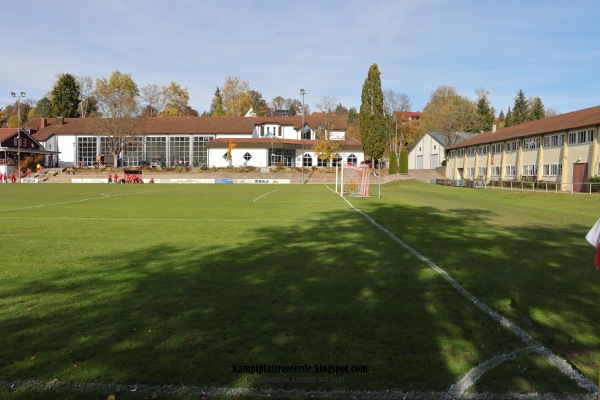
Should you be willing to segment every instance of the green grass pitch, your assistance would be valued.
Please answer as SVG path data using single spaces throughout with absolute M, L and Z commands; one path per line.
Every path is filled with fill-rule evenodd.
M 143 388 L 176 387 L 279 390 L 292 396 L 299 391 L 382 391 L 446 393 L 471 371 L 503 355 L 514 355 L 474 379 L 464 393 L 589 393 L 536 352 L 526 352 L 527 345 L 457 291 L 436 272 L 323 185 L 46 185 L 0 185 L 0 223 L 4 232 L 0 241 L 0 397 L 8 393 L 15 398 L 79 398 L 82 393 L 107 398 L 112 384 L 141 389 L 122 393 L 117 398 L 144 398 Z M 352 204 L 402 241 L 445 271 L 472 295 L 507 318 L 589 380 L 597 385 L 600 356 L 600 274 L 593 270 L 594 249 L 583 238 L 599 216 L 598 196 L 530 193 L 442 187 L 405 181 L 381 186 L 382 198 L 350 199 Z M 235 371 L 235 365 L 346 365 L 367 367 L 366 372 L 338 374 L 269 373 L 261 375 Z M 159 398 L 198 398 L 193 392 L 179 394 L 167 391 Z M 266 382 L 253 377 L 297 379 Z

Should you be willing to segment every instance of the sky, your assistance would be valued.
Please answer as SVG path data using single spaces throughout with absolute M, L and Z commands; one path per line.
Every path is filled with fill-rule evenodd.
M 0 65 L 0 108 L 15 102 L 10 92 L 25 92 L 28 99 L 39 100 L 50 91 L 60 73 L 97 78 L 108 77 L 116 70 L 130 75 L 140 88 L 148 84 L 169 85 L 172 81 L 189 90 L 191 107 L 201 112 L 208 110 L 215 91 L 229 76 L 243 79 L 269 103 L 277 96 L 302 100 L 300 89 L 306 90 L 305 101 L 314 112 L 325 96 L 336 99 L 344 106 L 360 108 L 362 87 L 370 66 L 376 63 L 381 73 L 382 89 L 408 94 L 414 111 L 422 111 L 434 90 L 442 85 L 454 87 L 460 95 L 476 100 L 475 90 L 482 88 L 488 91 L 491 105 L 499 112 L 513 106 L 517 92 L 522 89 L 527 97 L 540 97 L 547 108 L 563 113 L 600 105 L 600 0 L 509 0 L 501 1 L 479 0 L 306 0 L 302 1 L 242 0 L 77 0 L 1 0 L 0 46 L 3 61 Z

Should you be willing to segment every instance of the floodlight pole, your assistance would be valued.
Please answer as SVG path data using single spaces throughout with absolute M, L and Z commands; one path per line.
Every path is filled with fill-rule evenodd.
M 300 89 L 300 93 L 302 96 L 302 119 L 301 134 L 300 138 L 302 142 L 301 166 L 302 172 L 302 184 L 304 184 L 304 137 L 303 139 L 304 133 L 304 116 L 305 112 L 304 97 L 306 93 L 305 89 Z
M 20 92 L 20 94 L 14 93 L 16 92 L 11 92 L 12 97 L 16 97 L 17 99 L 17 105 L 18 115 L 17 126 L 18 130 L 17 135 L 18 144 L 17 149 L 17 161 L 18 179 L 18 183 L 20 183 L 21 179 L 21 173 L 20 164 L 21 160 L 20 153 L 21 141 L 20 134 L 21 130 L 20 123 L 21 123 L 20 118 L 20 98 L 26 96 L 26 92 Z

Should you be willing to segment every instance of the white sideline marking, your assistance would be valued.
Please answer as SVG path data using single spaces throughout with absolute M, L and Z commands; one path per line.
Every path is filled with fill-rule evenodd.
M 274 193 L 278 191 L 276 190 L 269 192 L 262 195 L 254 199 L 253 202 L 255 202 L 268 195 Z
M 494 356 L 493 358 L 473 368 L 458 382 L 450 387 L 448 394 L 452 395 L 455 398 L 460 398 L 464 393 L 468 389 L 475 384 L 477 380 L 487 372 L 492 370 L 504 362 L 535 351 L 532 347 L 526 347 L 524 348 L 518 349 L 510 353 L 506 353 Z
M 72 204 L 89 201 L 101 199 L 106 199 L 112 197 L 141 194 L 160 192 L 170 190 L 176 190 L 174 189 L 162 189 L 160 190 L 152 190 L 140 192 L 114 193 L 116 194 L 100 193 L 99 197 L 94 197 L 76 200 L 65 202 L 45 204 L 30 206 L 21 207 L 9 209 L 0 210 L 0 212 L 18 211 L 21 210 L 40 208 L 47 207 L 55 206 Z
M 0 220 L 14 219 L 29 220 L 65 220 L 106 221 L 121 221 L 170 222 L 229 222 L 233 223 L 272 222 L 294 222 L 319 221 L 319 219 L 271 219 L 273 218 L 265 219 L 224 219 L 190 218 L 127 218 L 105 217 L 32 217 L 10 216 L 0 216 Z
M 204 387 L 189 385 L 184 386 L 168 385 L 120 384 L 112 384 L 38 380 L 18 380 L 12 381 L 0 380 L 0 393 L 26 389 L 47 392 L 51 392 L 55 390 L 65 390 L 78 393 L 83 391 L 92 392 L 104 392 L 104 394 L 116 394 L 119 399 L 119 393 L 135 392 L 139 394 L 154 394 L 166 396 L 180 396 L 191 395 L 206 398 L 212 397 L 233 398 L 248 396 L 267 399 L 280 398 L 315 398 L 320 399 L 343 398 L 385 400 L 399 399 L 422 400 L 438 399 L 443 400 L 456 399 L 445 392 L 404 392 L 400 390 L 367 391 L 355 390 L 317 390 L 249 388 Z M 466 394 L 464 398 L 488 400 L 514 398 L 524 400 L 536 400 L 542 398 L 546 400 L 564 400 L 565 396 L 548 393 L 531 393 L 527 394 L 509 393 L 480 393 L 478 394 Z M 575 394 L 567 397 L 572 400 L 593 400 L 597 399 L 595 394 Z
M 557 356 L 517 325 L 482 302 L 470 293 L 456 281 L 445 271 L 429 260 L 397 237 L 390 231 L 377 222 L 367 214 L 357 208 L 344 197 L 344 201 L 353 209 L 359 213 L 375 226 L 419 259 L 425 263 L 443 277 L 448 283 L 485 313 L 509 331 L 519 337 L 526 345 L 526 346 L 545 358 L 548 362 L 556 367 L 565 375 L 577 383 L 579 387 L 587 390 L 591 393 L 597 393 L 598 389 L 592 381 L 577 371 L 573 369 L 569 363 Z

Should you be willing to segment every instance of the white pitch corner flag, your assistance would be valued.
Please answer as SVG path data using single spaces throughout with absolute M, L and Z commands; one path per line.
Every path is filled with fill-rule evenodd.
M 595 263 L 596 271 L 600 270 L 600 218 L 598 220 L 586 236 L 586 240 L 593 246 L 596 248 Z

